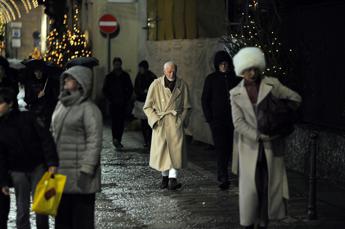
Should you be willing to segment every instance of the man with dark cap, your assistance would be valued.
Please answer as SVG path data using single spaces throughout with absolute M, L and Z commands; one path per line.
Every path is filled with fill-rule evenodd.
M 109 108 L 112 121 L 112 130 L 113 144 L 118 149 L 124 148 L 121 142 L 124 129 L 124 125 L 127 111 L 133 91 L 133 86 L 129 74 L 122 69 L 122 59 L 116 56 L 113 60 L 113 70 L 106 77 L 104 83 L 103 89 L 103 93 L 110 103 Z
M 217 155 L 217 178 L 220 183 L 219 188 L 223 190 L 227 190 L 230 184 L 229 180 L 228 167 L 232 152 L 233 132 L 234 128 L 232 123 L 231 108 L 229 96 L 229 91 L 239 83 L 240 79 L 236 77 L 233 69 L 232 60 L 226 51 L 219 51 L 215 54 L 214 61 L 214 66 L 216 71 L 206 77 L 202 94 L 202 106 L 204 115 L 210 126 Z
M 147 96 L 147 94 L 149 87 L 153 81 L 157 78 L 156 75 L 149 70 L 149 66 L 148 61 L 144 60 L 139 63 L 139 71 L 136 77 L 135 82 L 134 89 L 136 96 L 136 101 L 134 105 L 133 114 L 135 117 L 140 119 L 141 121 L 141 126 L 145 144 L 144 143 L 144 147 L 149 147 L 151 143 L 152 130 L 148 123 L 147 117 L 143 111 L 143 107 Z

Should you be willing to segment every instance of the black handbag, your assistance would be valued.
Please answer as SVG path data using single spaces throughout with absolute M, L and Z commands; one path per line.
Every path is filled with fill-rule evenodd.
M 270 92 L 258 105 L 257 110 L 257 119 L 258 131 L 263 134 L 271 136 L 275 136 L 277 135 L 282 136 L 286 136 L 292 133 L 294 129 L 294 124 L 296 120 L 296 111 L 292 108 L 294 102 L 290 100 L 286 99 L 280 99 L 272 95 Z

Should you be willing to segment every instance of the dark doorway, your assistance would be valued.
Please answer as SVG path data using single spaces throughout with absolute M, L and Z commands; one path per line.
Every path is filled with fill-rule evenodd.
M 329 127 L 337 129 L 345 130 L 345 73 L 344 69 L 345 65 L 345 30 L 345 3 L 341 2 L 315 3 L 304 1 L 302 5 L 301 3 L 289 7 L 284 18 L 285 38 L 288 43 L 296 51 L 297 71 L 297 76 L 299 79 L 300 87 L 299 91 L 303 96 L 303 109 L 302 107 L 303 119 L 305 122 Z

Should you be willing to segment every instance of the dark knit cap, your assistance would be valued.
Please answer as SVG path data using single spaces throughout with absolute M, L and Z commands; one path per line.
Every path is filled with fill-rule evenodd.
M 214 66 L 216 70 L 219 70 L 219 64 L 222 62 L 227 62 L 229 64 L 229 68 L 232 69 L 233 69 L 232 59 L 231 58 L 229 54 L 225 51 L 219 51 L 215 54 L 214 61 Z
M 121 66 L 122 64 L 122 59 L 119 57 L 114 57 L 113 62 L 112 61 L 113 65 L 115 62 L 120 62 Z
M 149 68 L 149 65 L 147 61 L 145 60 L 144 60 L 139 63 L 139 67 L 141 67 L 145 69 L 146 70 L 150 69 Z

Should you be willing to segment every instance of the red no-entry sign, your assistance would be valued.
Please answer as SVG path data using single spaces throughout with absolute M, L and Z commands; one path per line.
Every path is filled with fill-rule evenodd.
M 117 19 L 113 16 L 109 14 L 104 14 L 106 15 L 101 16 L 99 20 L 99 27 L 102 33 L 110 34 L 116 32 L 118 28 L 118 24 Z

